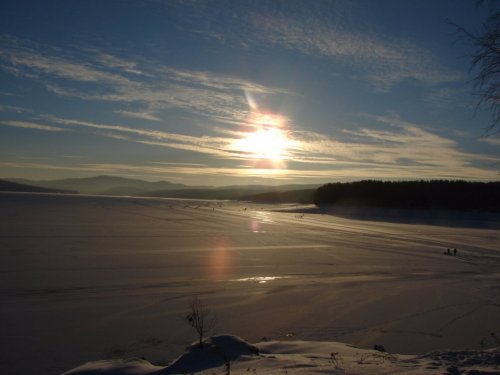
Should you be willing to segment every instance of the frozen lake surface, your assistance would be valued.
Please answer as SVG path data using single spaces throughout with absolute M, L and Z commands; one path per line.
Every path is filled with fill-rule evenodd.
M 488 340 L 490 331 L 500 333 L 500 230 L 494 229 L 466 228 L 392 223 L 342 218 L 334 216 L 271 211 L 277 207 L 228 202 L 22 194 L 2 193 L 0 197 L 0 305 L 1 343 L 0 372 L 8 374 L 57 374 L 88 361 L 109 358 L 143 356 L 155 363 L 164 364 L 175 358 L 196 336 L 183 319 L 187 312 L 187 302 L 197 294 L 217 317 L 217 332 L 236 334 L 254 343 L 261 339 L 342 341 L 366 348 L 381 343 L 391 352 L 414 354 L 445 348 L 480 348 L 481 340 Z M 457 256 L 443 255 L 447 248 L 458 248 Z

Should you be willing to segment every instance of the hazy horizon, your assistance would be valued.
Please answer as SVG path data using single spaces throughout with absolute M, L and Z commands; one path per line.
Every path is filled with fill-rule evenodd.
M 176 185 L 184 185 L 184 188 L 207 188 L 211 187 L 216 188 L 220 188 L 238 186 L 244 187 L 245 186 L 260 186 L 265 187 L 294 185 L 301 186 L 320 186 L 329 183 L 329 181 L 325 181 L 324 183 L 309 183 L 303 182 L 296 183 L 277 180 L 258 180 L 254 182 L 250 182 L 246 183 L 242 181 L 233 184 L 211 185 L 190 185 L 177 182 L 172 182 L 167 179 L 160 179 L 137 177 L 131 177 L 120 175 L 108 175 L 103 175 L 82 176 L 76 177 L 66 177 L 46 179 L 38 179 L 20 178 L 5 176 L 0 176 L 0 180 L 17 182 L 15 181 L 24 181 L 33 183 L 40 182 L 53 182 L 67 180 L 80 180 L 84 181 L 88 179 L 108 178 L 127 179 L 151 183 L 160 183 L 164 182 Z

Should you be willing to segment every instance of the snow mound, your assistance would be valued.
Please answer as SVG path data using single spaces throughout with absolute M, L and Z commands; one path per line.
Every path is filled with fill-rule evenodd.
M 97 374 L 116 375 L 144 375 L 159 371 L 164 368 L 156 366 L 145 360 L 137 358 L 129 358 L 131 359 L 108 360 L 104 360 L 86 363 L 71 370 L 62 375 L 93 375 Z
M 236 336 L 229 335 L 213 336 L 207 340 L 200 347 L 199 343 L 193 344 L 186 349 L 185 353 L 175 360 L 170 366 L 164 367 L 155 366 L 145 360 L 137 358 L 133 358 L 125 360 L 105 360 L 86 363 L 63 374 L 64 375 L 100 375 L 104 374 L 109 375 L 143 375 L 155 373 L 157 375 L 195 373 L 218 367 L 224 366 L 228 363 L 244 357 L 249 358 L 258 355 L 259 351 L 257 347 Z
M 449 351 L 439 351 L 433 352 L 417 357 L 417 359 L 430 359 L 435 362 L 441 363 L 443 365 L 451 365 L 459 367 L 466 367 L 483 366 L 481 367 L 496 365 L 500 365 L 500 347 L 481 351 L 473 350 Z
M 239 337 L 230 335 L 213 336 L 205 341 L 202 346 L 196 343 L 187 348 L 186 352 L 177 359 L 169 366 L 163 370 L 158 374 L 178 374 L 198 372 L 208 369 L 222 366 L 241 357 L 248 356 L 254 356 L 259 354 L 259 350 L 254 346 Z
M 236 375 L 258 374 L 275 375 L 305 375 L 324 374 L 433 375 L 439 374 L 448 375 L 500 375 L 500 348 L 484 350 L 437 351 L 422 355 L 400 355 L 368 349 L 363 349 L 347 344 L 336 342 L 292 341 L 266 341 L 253 345 L 236 336 L 225 335 L 210 338 L 201 346 L 197 343 L 188 347 L 185 352 L 168 367 L 158 367 L 144 360 L 135 358 L 127 360 L 99 361 L 84 364 L 62 375 L 154 375 L 189 374 L 207 375 L 229 373 Z

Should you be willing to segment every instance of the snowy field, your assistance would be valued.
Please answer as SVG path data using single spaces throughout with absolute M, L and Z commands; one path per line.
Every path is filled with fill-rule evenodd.
M 281 373 L 288 371 L 278 359 L 287 352 L 291 373 L 295 364 L 303 373 L 332 371 L 330 353 L 344 351 L 344 361 L 378 363 L 363 350 L 381 344 L 391 353 L 420 354 L 443 349 L 477 349 L 495 346 L 490 331 L 500 336 L 500 231 L 496 229 L 453 227 L 403 224 L 350 219 L 327 215 L 272 211 L 277 207 L 228 202 L 18 194 L 2 193 L 0 197 L 0 306 L 1 343 L 0 374 L 58 374 L 90 361 L 118 358 L 143 357 L 159 366 L 165 366 L 179 356 L 196 337 L 195 332 L 183 321 L 190 298 L 198 295 L 217 317 L 217 333 L 237 335 L 258 346 L 261 353 L 274 353 L 274 357 L 258 358 L 263 367 Z M 259 373 L 254 366 L 243 363 L 234 368 Z M 457 256 L 443 254 L 447 248 L 457 248 Z M 357 348 L 323 341 L 347 342 Z

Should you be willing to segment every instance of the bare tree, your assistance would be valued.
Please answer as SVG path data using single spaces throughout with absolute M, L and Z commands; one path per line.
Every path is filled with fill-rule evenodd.
M 474 73 L 472 81 L 473 83 L 474 93 L 477 97 L 477 108 L 482 107 L 486 107 L 491 110 L 493 118 L 490 126 L 486 129 L 487 133 L 495 133 L 500 130 L 500 21 L 500 2 L 492 0 L 488 1 L 480 0 L 476 2 L 478 6 L 487 6 L 489 9 L 489 15 L 483 23 L 480 31 L 474 32 L 463 27 L 455 23 L 451 22 L 461 36 L 465 38 L 468 43 L 474 47 L 474 51 L 471 55 L 470 67 L 470 71 Z
M 189 312 L 185 319 L 188 324 L 195 329 L 199 338 L 199 342 L 200 348 L 203 344 L 203 338 L 210 334 L 214 331 L 216 324 L 216 320 L 209 309 L 206 307 L 198 297 L 194 297 L 194 298 L 190 300 L 188 304 Z

